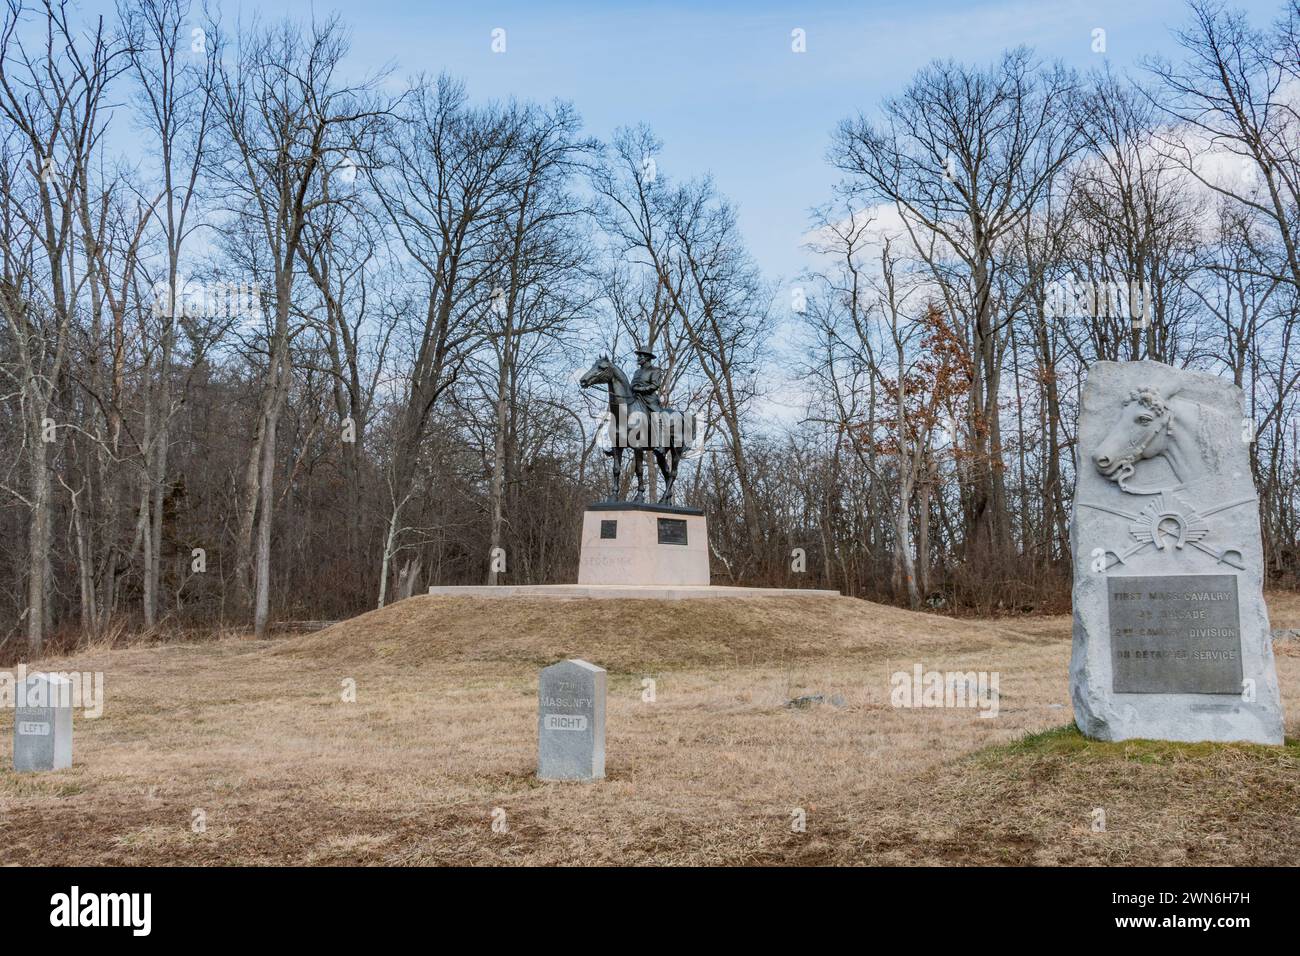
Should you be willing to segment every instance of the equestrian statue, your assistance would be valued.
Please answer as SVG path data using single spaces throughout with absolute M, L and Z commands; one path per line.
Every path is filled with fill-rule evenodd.
M 675 409 L 662 404 L 660 394 L 665 384 L 665 372 L 655 364 L 655 352 L 640 344 L 635 349 L 637 368 L 631 380 L 605 355 L 600 356 L 578 383 L 584 389 L 604 384 L 608 389 L 610 447 L 603 452 L 612 459 L 612 481 L 609 501 L 619 501 L 624 450 L 633 451 L 637 489 L 629 501 L 643 503 L 646 495 L 644 456 L 647 451 L 653 452 L 663 480 L 663 491 L 658 503 L 671 505 L 679 462 L 689 441 L 693 423 Z

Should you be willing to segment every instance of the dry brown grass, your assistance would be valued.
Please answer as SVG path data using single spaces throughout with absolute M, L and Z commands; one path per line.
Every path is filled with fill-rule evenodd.
M 1270 592 L 1267 597 L 1271 626 L 1276 629 L 1300 629 L 1300 592 Z
M 922 615 L 859 601 L 803 598 L 705 602 L 490 601 L 420 597 L 317 633 L 270 642 L 230 639 L 195 645 L 96 650 L 44 665 L 106 672 L 108 703 L 100 720 L 77 719 L 74 768 L 45 775 L 0 770 L 0 862 L 26 864 L 393 864 L 1199 862 L 1295 863 L 1300 780 L 1296 749 L 1093 744 L 1059 734 L 1016 744 L 1025 735 L 1068 724 L 1069 618 L 1020 619 L 995 624 Z M 609 668 L 607 781 L 593 785 L 542 784 L 534 779 L 537 669 L 566 656 L 583 657 Z M 889 703 L 889 675 L 919 662 L 927 669 L 1000 671 L 1001 716 L 982 720 L 975 710 L 894 709 Z M 1279 647 L 1279 671 L 1293 737 L 1300 728 L 1300 649 Z M 785 708 L 789 698 L 808 693 L 842 694 L 844 707 Z M 1108 810 L 1108 832 L 1091 834 L 1089 813 L 1098 805 Z M 790 832 L 792 809 L 807 810 L 807 833 Z M 341 681 L 356 680 L 358 703 L 341 702 Z M 504 808 L 510 832 L 493 833 L 490 814 Z M 642 702 L 642 677 L 656 679 L 657 701 Z M 10 740 L 12 711 L 0 713 L 0 740 Z M 195 808 L 206 812 L 206 833 L 190 830 Z

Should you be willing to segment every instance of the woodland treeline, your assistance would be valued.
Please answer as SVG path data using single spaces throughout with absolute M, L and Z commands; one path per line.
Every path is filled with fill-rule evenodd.
M 633 343 L 651 342 L 668 374 L 671 403 L 703 416 L 703 443 L 683 464 L 679 498 L 708 510 L 715 582 L 820 587 L 907 605 L 983 610 L 1060 607 L 1069 600 L 1068 531 L 1078 387 L 1094 360 L 1147 358 L 1216 372 L 1245 389 L 1270 578 L 1292 587 L 1297 575 L 1297 317 L 1300 306 L 1300 4 L 1265 25 L 1215 5 L 1189 5 L 1177 57 L 1123 77 L 1102 69 L 1083 76 L 1017 48 L 990 64 L 930 63 L 886 99 L 828 131 L 827 157 L 844 179 L 808 222 L 816 270 L 800 277 L 763 276 L 748 255 L 734 209 L 703 170 L 664 169 L 655 133 L 634 121 L 602 143 L 584 133 L 576 103 L 482 102 L 453 77 L 370 71 L 351 54 L 341 21 L 229 23 L 189 0 L 122 0 L 115 18 L 85 21 L 68 3 L 7 0 L 0 56 L 0 655 L 38 652 L 48 642 L 217 625 L 266 630 L 280 620 L 354 615 L 435 584 L 572 582 L 583 506 L 603 495 L 610 463 L 600 444 L 604 394 L 581 394 L 575 382 L 602 350 L 630 369 Z

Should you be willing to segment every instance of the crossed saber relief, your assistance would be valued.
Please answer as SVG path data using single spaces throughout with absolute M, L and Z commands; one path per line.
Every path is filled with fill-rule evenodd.
M 1181 548 L 1188 544 L 1216 559 L 1216 563 L 1226 564 L 1239 570 L 1247 570 L 1242 562 L 1240 549 L 1230 548 L 1215 550 L 1187 536 L 1187 520 L 1178 512 L 1169 512 L 1158 516 L 1153 524 L 1152 539 L 1134 544 L 1122 553 L 1109 549 L 1104 549 L 1103 558 L 1107 562 L 1104 571 L 1108 571 L 1117 565 L 1126 564 L 1127 559 L 1152 546 L 1163 550 L 1167 546 L 1161 539 L 1160 523 L 1166 518 L 1174 518 L 1178 523 L 1178 537 L 1174 546 Z M 1078 505 L 1122 517 L 1135 524 L 1141 522 L 1142 516 L 1117 509 L 1086 502 L 1078 502 Z M 1257 496 L 1249 496 L 1197 513 L 1202 518 L 1257 501 Z

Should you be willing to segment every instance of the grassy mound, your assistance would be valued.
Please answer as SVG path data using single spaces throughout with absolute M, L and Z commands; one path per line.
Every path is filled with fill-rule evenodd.
M 917 613 L 851 598 L 781 597 L 692 600 L 492 599 L 422 595 L 286 642 L 275 653 L 339 664 L 372 661 L 406 666 L 474 660 L 543 666 L 565 657 L 583 657 L 614 671 L 750 665 L 827 656 L 878 657 L 910 647 L 977 649 L 1007 642 L 1007 632 L 984 624 Z M 1036 639 L 1057 642 L 1057 636 Z

